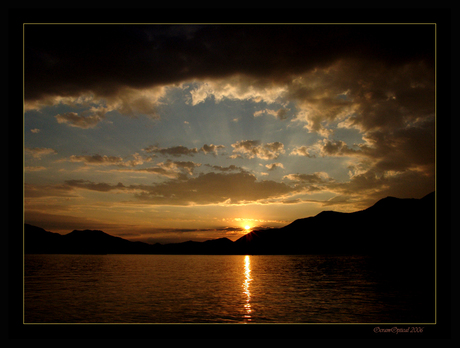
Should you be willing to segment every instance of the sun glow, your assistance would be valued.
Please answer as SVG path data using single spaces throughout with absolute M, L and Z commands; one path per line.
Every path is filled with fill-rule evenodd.
M 245 225 L 244 227 L 246 231 L 249 231 L 251 227 L 249 225 Z

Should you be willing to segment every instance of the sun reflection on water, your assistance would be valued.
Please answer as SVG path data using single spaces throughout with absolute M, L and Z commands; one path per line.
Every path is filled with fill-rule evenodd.
M 250 283 L 252 280 L 251 275 L 250 260 L 250 256 L 246 255 L 244 260 L 245 264 L 245 279 L 243 284 L 244 292 L 245 296 L 246 294 L 246 302 L 244 305 L 245 314 L 244 315 L 245 323 L 247 320 L 247 322 L 251 321 L 252 315 L 251 317 L 251 312 L 252 312 L 250 300 L 251 300 L 251 294 L 249 289 Z

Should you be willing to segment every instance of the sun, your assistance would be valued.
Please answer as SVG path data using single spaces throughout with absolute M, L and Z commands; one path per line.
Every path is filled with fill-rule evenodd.
M 251 227 L 249 225 L 245 225 L 244 227 L 246 231 L 249 231 Z

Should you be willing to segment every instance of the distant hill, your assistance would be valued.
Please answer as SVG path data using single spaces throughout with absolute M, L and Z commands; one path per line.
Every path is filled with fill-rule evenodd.
M 41 228 L 27 224 L 25 224 L 24 235 L 24 244 L 26 253 L 47 253 L 70 254 L 78 253 L 79 254 L 128 254 L 151 253 L 153 249 L 152 245 L 146 243 L 129 241 L 122 238 L 113 236 L 98 230 L 85 230 L 81 231 L 75 230 L 65 235 L 49 232 Z
M 404 255 L 420 255 L 430 260 L 434 254 L 435 222 L 435 195 L 433 191 L 421 199 L 404 199 L 389 197 L 382 199 L 367 209 L 351 213 L 343 213 L 332 211 L 324 211 L 315 216 L 296 220 L 287 226 L 276 229 L 253 231 L 233 242 L 227 238 L 223 238 L 201 242 L 190 241 L 181 243 L 161 244 L 149 244 L 141 242 L 134 242 L 93 230 L 75 231 L 65 235 L 49 232 L 41 228 L 25 224 L 25 253 L 134 254 L 349 254 L 382 255 L 388 258 Z

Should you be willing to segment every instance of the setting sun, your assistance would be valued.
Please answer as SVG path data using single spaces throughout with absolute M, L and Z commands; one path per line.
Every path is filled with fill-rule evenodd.
M 247 231 L 250 230 L 251 227 L 249 225 L 245 225 L 244 227 Z

